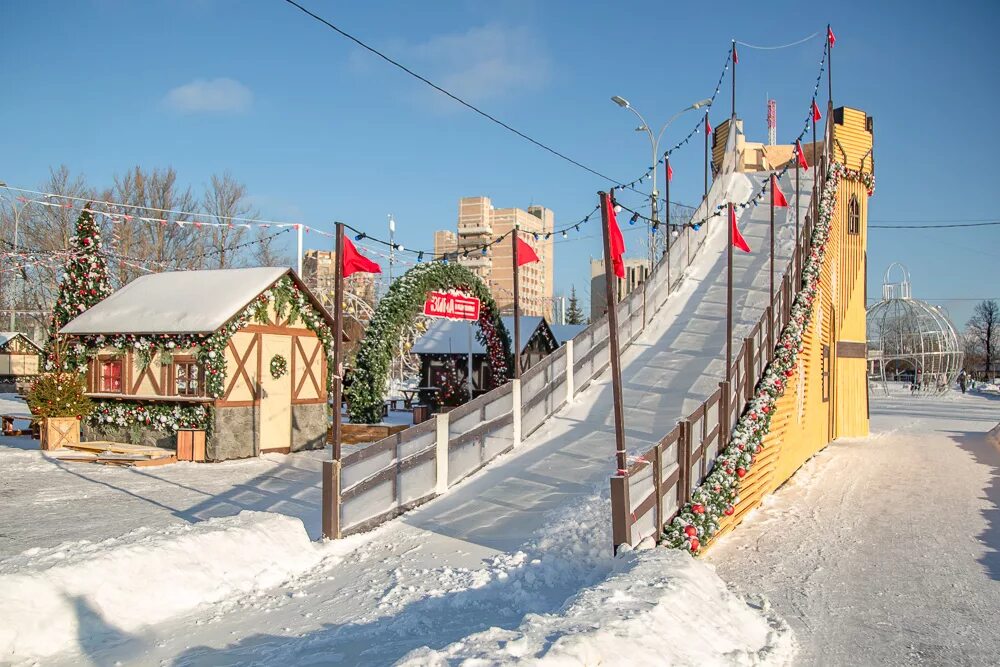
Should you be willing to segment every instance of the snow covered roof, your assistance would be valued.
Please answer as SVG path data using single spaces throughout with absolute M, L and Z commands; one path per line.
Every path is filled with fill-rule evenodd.
M 432 323 L 425 334 L 416 341 L 412 349 L 413 354 L 469 354 L 469 325 L 465 322 L 440 319 Z M 522 353 L 533 335 L 544 319 L 536 316 L 523 316 L 520 318 Z M 473 322 L 472 354 L 486 354 L 485 349 L 475 335 L 479 327 Z M 502 316 L 501 318 L 513 342 L 513 332 L 514 320 L 513 316 Z
M 21 332 L 11 331 L 7 331 L 5 332 L 0 332 L 0 347 L 5 346 L 10 341 L 18 337 L 22 337 L 27 342 L 38 350 L 42 348 L 29 337 Z
M 166 272 L 141 276 L 77 317 L 60 330 L 64 334 L 163 333 L 207 333 L 214 332 L 278 279 L 291 271 L 285 267 L 252 268 Z
M 581 324 L 563 324 L 565 325 L 552 324 L 550 328 L 557 342 L 561 346 L 566 342 L 574 338 L 585 329 L 587 325 Z

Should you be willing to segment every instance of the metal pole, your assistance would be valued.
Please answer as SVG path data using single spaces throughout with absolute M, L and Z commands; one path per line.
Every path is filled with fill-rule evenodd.
M 650 197 L 651 213 L 652 222 L 650 224 L 650 272 L 652 272 L 656 262 L 656 229 L 658 221 L 658 203 L 657 180 L 657 141 L 652 135 L 652 130 L 650 130 L 650 134 L 652 153 L 652 165 L 651 182 L 652 184 Z
M 514 379 L 520 379 L 521 375 L 521 369 L 520 354 L 521 350 L 520 339 L 519 302 L 519 278 L 518 255 L 517 240 L 518 242 L 518 227 L 516 223 L 511 231 L 512 247 L 513 279 L 513 300 L 514 322 L 514 349 L 513 353 L 514 371 Z
M 473 320 L 467 321 L 468 327 L 468 357 L 467 361 L 468 369 L 468 375 L 467 379 L 469 394 L 469 400 L 474 399 L 473 370 Z
M 731 378 L 732 353 L 733 313 L 733 227 L 732 223 L 734 211 L 732 202 L 728 206 L 727 224 L 728 232 L 727 255 L 727 312 L 726 325 L 727 329 L 726 352 L 726 361 L 725 378 L 728 383 Z
M 704 136 L 704 164 L 703 201 L 707 201 L 708 179 L 708 134 L 707 130 L 708 126 L 708 109 L 706 109 L 703 127 Z
M 302 268 L 303 260 L 303 226 L 300 224 L 296 225 L 297 233 L 297 274 L 301 279 L 303 267 Z
M 814 173 L 813 176 L 812 201 L 813 205 L 813 213 L 812 220 L 814 227 L 818 217 L 818 198 L 819 168 L 817 156 L 816 125 L 815 116 L 813 116 L 812 127 L 813 151 L 813 161 L 812 168 Z
M 667 292 L 670 293 L 670 242 L 671 238 L 670 219 L 670 176 L 669 153 L 665 157 L 665 208 L 664 212 L 665 216 L 664 239 L 666 259 L 666 278 Z
M 832 48 L 830 44 L 829 37 L 831 30 L 830 24 L 827 25 L 828 30 L 827 37 L 827 61 L 828 83 L 828 92 L 829 108 L 832 108 L 833 103 L 832 100 Z
M 731 77 L 732 85 L 732 97 L 731 118 L 735 121 L 736 116 L 735 112 L 736 90 L 736 68 L 737 64 L 736 45 L 735 39 L 732 42 L 732 55 L 731 53 L 732 69 Z M 730 128 L 731 133 L 735 128 Z
M 795 282 L 793 285 L 793 292 L 797 292 L 800 267 L 800 167 L 798 157 L 796 154 L 795 161 L 796 192 L 795 201 L 795 240 L 794 263 L 794 276 Z
M 627 460 L 624 436 L 624 417 L 619 349 L 616 293 L 610 245 L 610 218 L 611 196 L 602 191 L 598 193 L 601 204 L 607 312 L 609 335 L 609 352 L 612 375 L 616 452 L 616 461 L 619 475 L 627 475 Z

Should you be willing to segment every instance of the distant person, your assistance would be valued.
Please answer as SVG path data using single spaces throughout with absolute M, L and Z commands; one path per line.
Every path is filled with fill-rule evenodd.
M 964 368 L 960 373 L 958 379 L 961 390 L 964 395 L 966 392 L 968 379 Z

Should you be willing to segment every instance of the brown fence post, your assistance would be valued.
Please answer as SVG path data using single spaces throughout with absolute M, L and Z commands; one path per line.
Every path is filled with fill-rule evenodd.
M 731 394 L 730 383 L 726 381 L 719 382 L 721 391 L 719 413 L 719 427 L 720 449 L 723 449 L 728 444 L 729 436 L 729 430 L 731 426 L 730 419 L 730 398 Z
M 753 337 L 744 338 L 745 386 L 745 397 L 748 402 L 752 395 L 754 385 L 756 385 L 754 367 L 754 341 Z
M 654 491 L 655 495 L 654 510 L 655 532 L 654 539 L 659 544 L 663 526 L 662 482 L 662 440 L 654 448 L 653 473 Z
M 620 475 L 610 477 L 611 491 L 613 552 L 617 555 L 617 549 L 623 544 L 631 544 L 631 510 L 630 506 L 628 477 Z
M 766 314 L 768 326 L 767 339 L 767 349 L 766 360 L 768 363 L 773 359 L 774 351 L 775 332 L 774 319 L 774 313 L 771 305 L 766 308 Z
M 689 421 L 684 420 L 679 422 L 680 426 L 680 436 L 678 440 L 678 462 L 679 468 L 678 495 L 678 502 L 681 507 L 690 502 L 691 494 L 691 486 L 690 473 L 692 464 L 691 457 L 691 425 Z
M 341 535 L 340 519 L 341 509 L 341 462 L 337 460 L 324 460 L 322 463 L 323 467 L 322 486 L 322 502 L 323 506 L 322 521 L 322 530 L 323 536 L 332 539 L 339 539 Z

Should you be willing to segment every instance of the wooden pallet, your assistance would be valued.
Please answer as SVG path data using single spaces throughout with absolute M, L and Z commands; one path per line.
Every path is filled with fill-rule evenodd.
M 162 448 L 107 441 L 91 441 L 66 445 L 64 449 L 73 450 L 57 457 L 61 461 L 96 463 L 107 465 L 134 467 L 139 467 L 163 465 L 176 462 L 177 458 L 174 451 Z
M 95 463 L 105 465 L 112 465 L 120 467 L 143 467 L 158 466 L 174 463 L 178 460 L 172 455 L 153 458 L 137 456 L 116 455 L 112 454 L 104 455 L 90 455 L 81 453 L 64 455 L 56 457 L 59 461 L 90 463 Z

